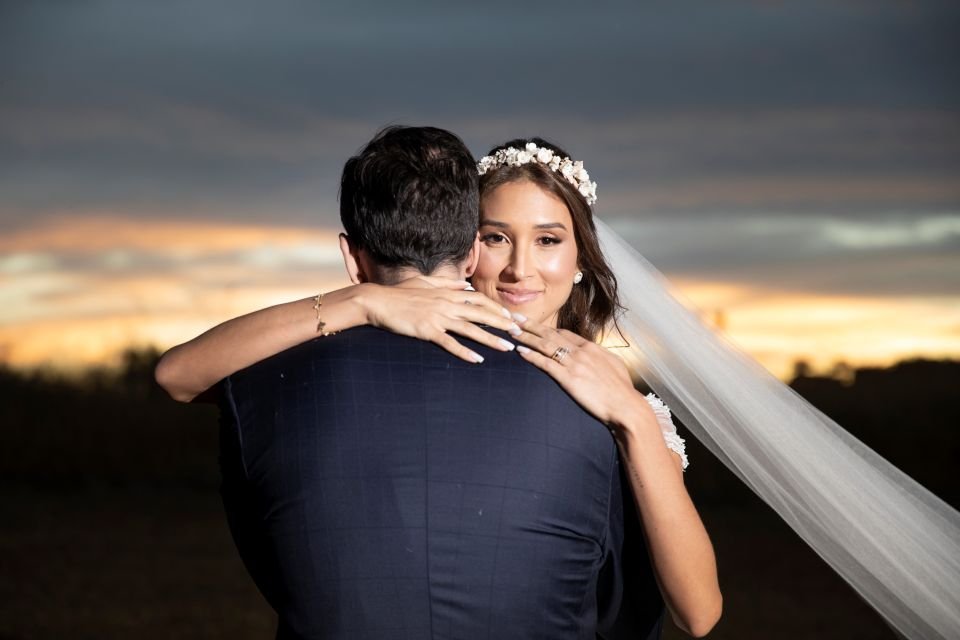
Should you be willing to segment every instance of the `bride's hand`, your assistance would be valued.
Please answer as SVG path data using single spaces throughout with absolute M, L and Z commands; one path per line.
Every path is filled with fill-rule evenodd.
M 524 332 L 516 339 L 523 344 L 516 348 L 522 357 L 551 375 L 573 399 L 596 418 L 610 427 L 622 426 L 625 420 L 636 416 L 638 412 L 649 413 L 648 419 L 657 420 L 649 405 L 635 388 L 622 360 L 602 346 L 567 330 L 550 328 L 515 315 Z
M 487 325 L 516 335 L 521 332 L 507 310 L 481 293 L 466 289 L 468 282 L 438 277 L 416 276 L 392 286 L 370 285 L 362 300 L 369 324 L 400 334 L 433 342 L 458 357 L 469 362 L 481 362 L 481 357 L 448 334 L 454 333 L 501 351 L 513 350 L 515 345 L 482 329 L 478 324 Z

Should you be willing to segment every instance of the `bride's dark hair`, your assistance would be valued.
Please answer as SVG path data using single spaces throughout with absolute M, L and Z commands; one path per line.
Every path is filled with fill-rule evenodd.
M 484 196 L 504 184 L 520 181 L 529 181 L 560 198 L 566 205 L 571 215 L 578 254 L 578 266 L 583 273 L 582 281 L 575 285 L 570 296 L 558 312 L 558 327 L 569 330 L 587 339 L 596 340 L 607 330 L 616 324 L 616 318 L 621 308 L 618 297 L 616 280 L 601 251 L 591 208 L 582 194 L 562 176 L 539 162 L 531 162 L 518 166 L 505 165 L 489 171 L 480 177 L 480 207 L 482 220 Z M 562 148 L 538 137 L 527 139 L 513 139 L 493 148 L 487 155 L 494 155 L 498 150 L 510 147 L 523 150 L 528 142 L 533 142 L 539 147 L 549 149 L 561 157 L 571 157 Z

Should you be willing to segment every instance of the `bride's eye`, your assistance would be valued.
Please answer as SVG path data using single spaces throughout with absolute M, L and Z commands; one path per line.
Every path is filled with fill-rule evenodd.
M 481 241 L 485 243 L 494 244 L 498 244 L 502 243 L 506 241 L 506 237 L 502 233 L 496 232 L 492 232 L 481 236 Z
M 552 236 L 543 236 L 538 238 L 538 242 L 542 245 L 547 246 L 551 246 L 559 244 L 562 242 L 559 238 Z

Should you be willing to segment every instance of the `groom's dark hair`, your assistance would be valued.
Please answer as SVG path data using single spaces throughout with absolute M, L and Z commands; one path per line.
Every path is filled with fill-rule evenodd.
M 468 255 L 477 233 L 479 212 L 478 175 L 475 160 L 461 139 L 452 133 L 435 127 L 390 126 L 379 131 L 371 141 L 345 163 L 340 186 L 340 212 L 342 224 L 350 240 L 382 267 L 413 267 L 426 275 L 445 264 L 460 264 Z

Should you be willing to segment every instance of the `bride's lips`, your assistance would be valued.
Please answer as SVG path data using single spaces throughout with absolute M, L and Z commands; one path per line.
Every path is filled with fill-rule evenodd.
M 541 291 L 521 289 L 504 289 L 498 288 L 497 291 L 502 300 L 512 305 L 521 305 L 532 301 L 538 297 L 542 292 Z

